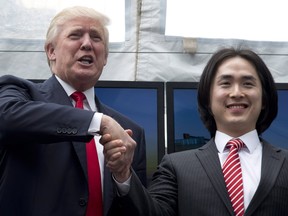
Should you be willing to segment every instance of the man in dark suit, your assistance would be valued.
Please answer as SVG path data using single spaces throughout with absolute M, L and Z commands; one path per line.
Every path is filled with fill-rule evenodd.
M 165 155 L 153 177 L 151 184 L 147 190 L 141 183 L 133 170 L 127 177 L 126 182 L 129 186 L 128 190 L 124 191 L 119 188 L 119 209 L 127 215 L 148 216 L 162 215 L 167 216 L 186 216 L 199 215 L 204 216 L 219 215 L 224 216 L 235 215 L 255 216 L 288 215 L 288 154 L 287 150 L 274 147 L 259 137 L 270 125 L 277 114 L 277 93 L 273 78 L 268 68 L 259 56 L 250 50 L 236 50 L 231 48 L 220 50 L 213 55 L 206 66 L 199 82 L 198 101 L 200 115 L 205 125 L 211 134 L 212 138 L 208 143 L 199 149 L 191 150 Z M 102 137 L 103 142 L 113 146 L 114 141 L 110 141 L 111 135 L 107 134 Z M 233 165 L 229 166 L 231 161 Z
M 130 163 L 142 182 L 146 184 L 146 158 L 144 133 L 143 129 L 123 115 L 101 103 L 95 95 L 94 86 L 99 78 L 106 63 L 108 54 L 108 32 L 106 26 L 108 22 L 108 18 L 92 9 L 81 7 L 73 7 L 62 11 L 53 19 L 47 33 L 45 49 L 53 76 L 43 83 L 34 83 L 13 76 L 7 75 L 0 78 L 0 204 L 0 215 L 6 216 L 81 216 L 88 215 L 87 207 L 90 199 L 90 187 L 88 180 L 92 173 L 88 169 L 89 164 L 86 160 L 86 143 L 95 139 L 97 152 L 101 177 L 102 196 L 103 202 L 99 204 L 94 201 L 90 206 L 104 206 L 101 215 L 110 215 L 109 211 L 113 211 L 113 200 L 116 192 L 113 187 L 113 178 L 120 179 L 120 173 L 114 172 L 112 178 L 112 173 L 108 169 L 116 159 L 122 161 L 117 168 L 124 172 L 130 169 Z M 108 133 L 112 133 L 113 139 L 118 139 L 116 153 L 107 146 L 102 147 L 100 137 Z M 73 107 L 77 103 L 70 97 L 75 91 L 82 92 L 85 97 L 83 102 L 84 110 Z M 103 152 L 109 152 L 113 157 L 104 158 Z

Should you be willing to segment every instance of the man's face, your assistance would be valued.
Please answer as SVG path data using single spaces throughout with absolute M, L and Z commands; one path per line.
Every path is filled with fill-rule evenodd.
M 98 22 L 89 18 L 84 18 L 82 17 L 69 20 L 64 25 L 59 28 L 59 33 L 55 40 L 49 45 L 47 50 L 49 59 L 53 61 L 52 66 L 52 71 L 64 81 L 73 86 L 76 90 L 83 91 L 94 86 L 99 78 L 107 61 L 107 56 L 105 44 L 106 40 L 104 36 L 104 27 Z
M 256 128 L 256 123 L 262 108 L 262 86 L 258 75 L 253 65 L 245 59 L 238 57 L 234 57 L 223 62 L 219 67 L 212 83 L 210 95 L 210 105 L 216 124 L 218 130 L 234 137 L 240 136 Z

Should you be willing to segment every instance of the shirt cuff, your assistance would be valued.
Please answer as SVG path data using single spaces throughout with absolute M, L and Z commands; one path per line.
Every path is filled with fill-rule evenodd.
M 95 112 L 91 121 L 90 125 L 88 129 L 88 133 L 95 136 L 95 135 L 99 135 L 101 122 L 102 119 L 103 113 Z
M 114 180 L 117 186 L 118 191 L 118 195 L 120 196 L 124 196 L 127 195 L 130 189 L 131 175 L 125 182 L 121 183 L 116 180 L 112 174 L 112 177 Z

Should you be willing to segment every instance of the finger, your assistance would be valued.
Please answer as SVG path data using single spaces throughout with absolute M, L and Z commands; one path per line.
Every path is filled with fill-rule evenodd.
M 125 146 L 123 142 L 121 141 L 123 140 L 112 140 L 112 141 L 105 143 L 103 150 L 106 152 L 112 149 L 120 148 L 121 147 Z
M 106 165 L 110 170 L 112 172 L 121 172 L 122 168 L 123 170 L 124 168 L 125 167 L 121 161 L 119 163 L 119 159 L 118 161 L 108 161 L 106 164 Z
M 133 136 L 133 131 L 131 129 L 127 129 L 125 130 L 127 134 L 131 137 Z
M 113 161 L 118 160 L 120 156 L 124 155 L 126 151 L 126 148 L 124 147 L 120 147 L 118 148 L 112 149 L 108 151 L 104 152 L 105 160 L 108 161 Z
M 114 154 L 118 152 L 122 153 L 121 154 L 126 152 L 126 147 L 124 146 L 119 146 L 121 147 L 112 148 L 108 150 L 106 149 L 103 150 L 104 155 L 109 158 L 106 159 L 108 159 Z
M 122 156 L 122 152 L 118 151 L 119 152 L 116 152 L 110 156 L 108 160 L 105 162 L 110 163 L 108 162 L 112 163 L 110 162 L 115 162 L 119 160 L 120 160 L 121 156 Z
M 103 145 L 104 145 L 112 140 L 112 136 L 109 134 L 106 134 L 102 135 L 102 136 L 99 140 L 99 142 Z

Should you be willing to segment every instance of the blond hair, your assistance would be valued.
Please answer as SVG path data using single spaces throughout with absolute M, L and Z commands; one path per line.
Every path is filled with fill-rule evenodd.
M 68 21 L 75 18 L 79 17 L 83 17 L 90 18 L 94 20 L 99 22 L 103 27 L 104 31 L 105 45 L 106 55 L 108 55 L 109 49 L 109 32 L 107 28 L 110 22 L 109 18 L 103 14 L 91 8 L 80 6 L 73 6 L 75 7 L 71 7 L 64 9 L 57 14 L 56 15 L 51 21 L 46 34 L 45 49 L 46 53 L 47 51 L 47 46 L 53 42 L 55 38 L 59 35 L 61 26 L 65 24 Z M 48 63 L 50 66 L 50 61 L 48 58 Z

